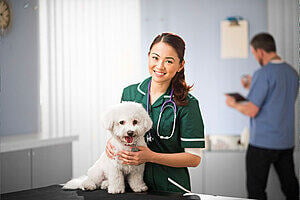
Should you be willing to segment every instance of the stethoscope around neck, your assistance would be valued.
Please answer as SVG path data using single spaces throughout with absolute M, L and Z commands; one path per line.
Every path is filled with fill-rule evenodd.
M 173 101 L 173 97 L 174 89 L 172 89 L 170 95 L 170 99 L 164 102 L 162 106 L 161 107 L 159 116 L 157 124 L 157 134 L 160 138 L 161 139 L 169 139 L 173 136 L 175 129 L 176 123 L 176 116 L 177 108 L 175 102 Z M 173 126 L 171 134 L 168 136 L 161 136 L 159 132 L 159 128 L 162 115 L 165 109 L 167 108 L 169 107 L 173 110 L 174 116 Z M 150 112 L 150 97 L 151 79 L 148 84 L 147 104 L 147 109 L 148 115 Z

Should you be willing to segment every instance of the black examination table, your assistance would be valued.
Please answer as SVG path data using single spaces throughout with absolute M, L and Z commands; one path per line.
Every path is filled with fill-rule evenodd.
M 187 198 L 182 197 L 182 195 L 178 193 L 137 193 L 129 192 L 122 194 L 109 194 L 104 190 L 87 191 L 75 190 L 62 190 L 60 185 L 53 185 L 51 186 L 45 187 L 27 190 L 9 193 L 1 194 L 1 200 L 111 200 L 115 199 L 120 200 L 184 200 Z

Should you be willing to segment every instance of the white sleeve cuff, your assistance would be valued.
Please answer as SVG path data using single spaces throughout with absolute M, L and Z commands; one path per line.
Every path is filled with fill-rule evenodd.
M 187 154 L 188 153 L 201 157 L 203 156 L 202 148 L 184 148 L 184 150 Z

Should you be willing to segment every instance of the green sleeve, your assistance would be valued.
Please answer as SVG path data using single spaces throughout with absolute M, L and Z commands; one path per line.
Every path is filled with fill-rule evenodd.
M 120 102 L 121 104 L 124 100 L 124 90 L 126 89 L 123 89 L 121 98 L 121 102 Z
M 126 101 L 134 101 L 134 97 L 135 99 L 137 88 L 136 90 L 137 84 L 133 84 L 135 85 L 131 85 L 123 89 L 121 100 L 121 102 Z
M 195 99 L 190 99 L 188 105 L 184 106 L 180 114 L 180 133 L 181 147 L 184 148 L 204 148 L 205 146 L 204 133 L 204 126 L 199 106 L 198 101 Z

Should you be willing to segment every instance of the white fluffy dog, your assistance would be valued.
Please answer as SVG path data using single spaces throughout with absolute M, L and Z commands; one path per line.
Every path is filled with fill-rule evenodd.
M 129 185 L 134 192 L 140 192 L 145 191 L 148 189 L 143 180 L 144 164 L 138 165 L 138 166 L 122 164 L 122 161 L 117 158 L 113 159 L 108 158 L 105 152 L 103 152 L 100 158 L 96 162 L 88 171 L 86 176 L 71 180 L 64 185 L 62 189 L 71 189 L 94 190 L 100 187 L 103 189 L 108 189 L 108 193 L 125 193 L 125 178 L 127 178 Z M 108 112 L 104 114 L 103 119 L 104 128 L 108 130 L 111 134 L 110 142 L 115 148 L 115 152 L 118 152 L 122 150 L 131 151 L 131 146 L 146 146 L 144 139 L 144 135 L 152 126 L 152 122 L 146 111 L 141 104 L 132 102 L 124 102 L 110 108 Z

